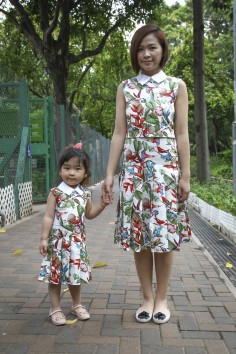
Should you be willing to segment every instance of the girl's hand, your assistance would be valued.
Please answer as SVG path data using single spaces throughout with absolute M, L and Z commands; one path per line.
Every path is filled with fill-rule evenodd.
M 114 177 L 112 176 L 107 176 L 102 186 L 102 195 L 104 203 L 107 204 L 105 203 L 111 204 L 113 199 L 113 193 Z
M 187 177 L 183 177 L 181 176 L 179 180 L 177 194 L 178 200 L 182 202 L 188 199 L 188 197 L 190 190 L 190 179 Z
M 46 256 L 47 254 L 47 240 L 41 240 L 39 247 L 39 250 L 41 255 Z

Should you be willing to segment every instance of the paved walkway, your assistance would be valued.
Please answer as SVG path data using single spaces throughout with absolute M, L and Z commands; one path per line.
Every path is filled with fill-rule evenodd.
M 169 288 L 168 299 L 171 312 L 171 320 L 166 324 L 160 326 L 150 322 L 146 324 L 137 323 L 134 318 L 134 313 L 141 303 L 141 295 L 132 254 L 118 249 L 113 243 L 113 235 L 115 208 L 115 202 L 97 218 L 87 223 L 88 244 L 92 265 L 99 261 L 105 262 L 107 267 L 93 269 L 93 283 L 83 286 L 83 302 L 90 311 L 91 320 L 59 327 L 52 326 L 48 319 L 49 302 L 46 285 L 37 281 L 37 277 L 41 259 L 38 248 L 41 221 L 43 215 L 44 205 L 35 206 L 34 215 L 7 228 L 7 233 L 0 233 L 0 354 L 43 354 L 47 353 L 114 354 L 230 354 L 236 354 L 236 305 L 235 298 L 236 290 L 232 285 L 226 286 L 227 278 L 208 256 L 204 248 L 195 238 L 193 242 L 182 246 L 181 252 L 175 252 L 175 262 Z M 62 307 L 69 320 L 73 317 L 69 313 L 71 302 L 68 290 L 62 294 Z M 93 192 L 93 200 L 98 200 L 100 193 L 100 186 L 96 186 Z M 17 250 L 21 250 L 22 254 L 12 255 Z

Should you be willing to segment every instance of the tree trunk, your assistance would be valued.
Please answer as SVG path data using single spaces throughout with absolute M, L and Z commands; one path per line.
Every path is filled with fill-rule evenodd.
M 194 108 L 195 130 L 196 153 L 197 163 L 197 177 L 200 182 L 210 179 L 210 162 L 208 140 L 208 134 L 206 114 L 205 86 L 204 58 L 204 33 L 203 10 L 203 0 L 193 0 L 193 12 L 194 46 Z
M 67 88 L 67 74 L 65 77 L 65 73 L 64 70 L 53 70 L 51 73 L 52 81 L 53 79 L 54 96 L 56 103 L 65 106 L 65 109 L 67 106 L 67 92 L 66 94 Z

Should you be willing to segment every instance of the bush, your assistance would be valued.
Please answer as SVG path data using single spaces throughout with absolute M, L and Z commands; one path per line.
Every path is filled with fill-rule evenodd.
M 199 198 L 203 200 L 209 204 L 217 208 L 225 211 L 231 214 L 236 216 L 236 199 L 233 195 L 233 187 L 231 183 L 226 183 L 221 180 L 213 180 L 203 183 L 199 183 L 194 176 L 191 180 L 191 191 L 196 194 Z
M 225 211 L 231 214 L 236 216 L 236 199 L 233 194 L 233 185 L 232 181 L 233 177 L 232 156 L 232 151 L 226 150 L 219 156 L 211 156 L 211 180 L 203 183 L 198 182 L 196 176 L 196 157 L 191 157 L 191 192 L 195 193 L 197 196 L 209 204 L 217 208 Z

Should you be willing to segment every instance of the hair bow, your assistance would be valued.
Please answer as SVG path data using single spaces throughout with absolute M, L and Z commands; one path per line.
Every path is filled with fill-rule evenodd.
M 80 142 L 81 143 L 76 143 L 73 147 L 77 149 L 82 149 L 82 145 L 84 145 Z
M 82 149 L 83 144 L 80 142 L 81 143 L 77 143 L 74 145 L 73 146 L 71 145 L 66 146 L 66 149 L 73 147 L 73 148 L 78 149 Z

